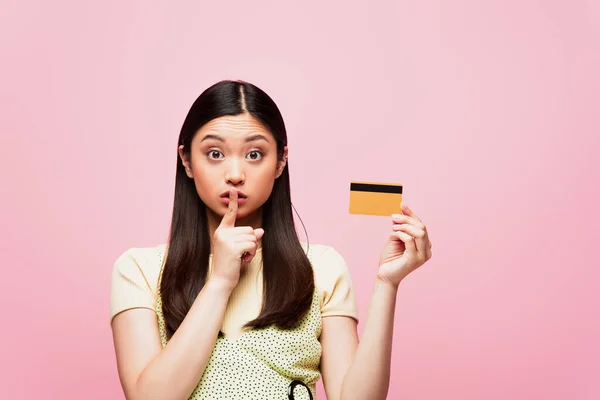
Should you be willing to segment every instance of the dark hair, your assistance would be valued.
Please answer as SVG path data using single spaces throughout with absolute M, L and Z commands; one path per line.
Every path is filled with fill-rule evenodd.
M 262 210 L 264 234 L 262 241 L 263 279 L 263 304 L 259 316 L 244 326 L 258 329 L 273 325 L 286 329 L 293 328 L 309 309 L 315 287 L 312 266 L 297 236 L 292 211 L 289 172 L 287 164 L 280 177 L 276 179 L 271 193 Z M 193 180 L 186 175 L 183 163 L 178 153 L 177 162 L 174 203 L 167 256 L 160 282 L 160 293 L 167 334 L 170 338 L 180 325 L 206 281 L 211 247 L 205 205 L 197 193 Z M 272 99 L 258 87 L 243 81 L 221 81 L 208 88 L 198 97 L 189 110 L 180 132 L 178 146 L 184 145 L 184 152 L 189 153 L 192 140 L 199 129 L 211 120 L 224 116 L 232 116 L 248 113 L 262 123 L 272 134 L 276 141 L 278 157 L 282 159 L 284 148 L 287 144 L 287 133 L 281 113 Z

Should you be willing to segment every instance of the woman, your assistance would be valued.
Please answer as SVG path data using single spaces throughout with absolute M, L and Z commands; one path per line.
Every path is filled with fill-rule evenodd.
M 222 81 L 207 89 L 193 104 L 183 124 L 179 138 L 174 206 L 168 244 L 156 247 L 128 249 L 115 263 L 111 291 L 111 319 L 119 376 L 127 399 L 285 399 L 296 384 L 296 398 L 315 394 L 315 384 L 321 376 L 328 399 L 384 399 L 388 392 L 394 311 L 398 285 L 407 275 L 431 257 L 431 246 L 424 223 L 404 205 L 401 214 L 391 216 L 392 231 L 382 253 L 364 332 L 359 343 L 353 286 L 344 259 L 330 246 L 301 244 L 296 234 L 291 203 L 286 129 L 280 112 L 270 97 L 256 86 L 241 81 Z

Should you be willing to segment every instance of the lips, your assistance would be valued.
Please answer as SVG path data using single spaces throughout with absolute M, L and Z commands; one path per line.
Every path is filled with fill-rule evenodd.
M 240 191 L 237 191 L 239 200 L 240 199 L 244 199 L 248 197 L 242 192 Z M 223 198 L 229 198 L 229 190 L 227 191 L 222 193 L 220 197 Z

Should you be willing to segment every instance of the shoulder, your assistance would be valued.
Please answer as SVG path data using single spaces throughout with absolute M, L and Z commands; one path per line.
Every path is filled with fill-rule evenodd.
M 303 244 L 313 268 L 314 273 L 315 285 L 319 294 L 321 305 L 321 312 L 322 316 L 347 316 L 358 319 L 352 279 L 346 262 L 344 258 L 336 249 L 331 246 L 320 244 Z
M 302 246 L 313 264 L 313 268 L 321 270 L 321 269 L 344 268 L 347 266 L 344 258 L 334 247 L 323 244 L 314 244 L 312 243 L 308 244 L 302 241 Z
M 324 275 L 326 276 L 340 274 L 348 272 L 347 264 L 343 256 L 332 246 L 321 244 L 308 244 L 303 243 L 303 246 L 311 262 L 315 274 L 320 277 Z
M 111 321 L 119 313 L 132 308 L 143 308 L 154 309 L 154 305 L 157 297 L 159 275 L 161 271 L 166 245 L 161 245 L 153 247 L 136 248 L 130 248 L 123 252 L 115 261 L 112 273 L 110 296 L 110 317 Z
M 330 291 L 341 282 L 352 284 L 349 270 L 345 259 L 341 253 L 331 246 L 322 244 L 310 244 L 302 243 L 303 246 L 311 263 L 314 272 L 315 284 L 321 293 Z
M 166 243 L 161 245 L 149 247 L 133 247 L 126 250 L 116 259 L 113 269 L 113 282 L 120 279 L 124 279 L 139 286 L 144 286 L 154 294 L 156 291 L 166 249 Z

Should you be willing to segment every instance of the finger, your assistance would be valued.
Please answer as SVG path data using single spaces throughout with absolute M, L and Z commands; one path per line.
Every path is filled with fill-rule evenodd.
M 230 229 L 230 234 L 234 235 L 253 234 L 254 234 L 254 230 L 255 229 L 250 226 L 238 226 Z
M 413 217 L 407 215 L 401 214 L 393 214 L 392 217 L 392 222 L 395 223 L 408 223 L 418 228 L 426 231 L 426 227 L 424 223 L 421 221 Z
M 410 235 L 414 238 L 424 237 L 426 233 L 425 232 L 425 231 L 414 226 L 409 224 L 394 224 L 392 228 L 394 232 L 401 231 L 402 231 L 409 234 Z
M 261 235 L 264 234 L 264 230 L 261 228 L 256 228 L 256 229 L 250 226 L 238 226 L 230 229 L 231 234 L 237 235 L 246 234 L 251 234 L 255 235 L 260 232 Z
M 256 254 L 257 249 L 258 247 L 256 242 L 246 242 L 243 247 L 242 260 L 245 263 L 249 263 L 253 259 Z
M 230 187 L 229 196 L 229 205 L 227 213 L 224 216 L 221 222 L 220 226 L 229 227 L 234 227 L 236 219 L 238 208 L 238 194 L 236 190 Z
M 398 239 L 404 243 L 405 247 L 407 253 L 411 255 L 416 255 L 418 254 L 415 243 L 414 238 L 410 235 L 404 232 L 400 231 L 396 232 L 394 232 L 390 237 Z
M 242 257 L 242 262 L 248 264 L 249 264 L 254 257 L 255 256 L 248 252 L 246 252 Z
M 416 215 L 414 213 L 407 205 L 403 203 L 401 206 L 402 213 L 409 216 L 414 218 L 418 220 L 419 221 L 421 221 L 419 217 Z
M 259 240 L 258 239 L 253 233 L 245 235 L 237 236 L 234 239 L 236 243 L 244 243 L 251 242 L 255 243 Z
M 430 249 L 427 232 L 423 230 L 408 224 L 396 224 L 392 226 L 394 232 L 403 232 L 408 234 L 414 238 L 415 243 L 418 253 L 422 254 L 426 254 Z
M 254 233 L 257 239 L 260 240 L 264 235 L 264 229 L 260 228 L 256 229 L 254 229 Z
M 256 244 L 254 250 L 244 252 L 243 256 L 242 254 L 242 259 L 244 263 L 250 263 L 256 254 L 258 247 L 259 247 L 258 242 L 262 238 L 264 234 L 264 230 L 261 228 L 256 228 L 258 229 L 254 229 L 254 235 L 253 237 Z

